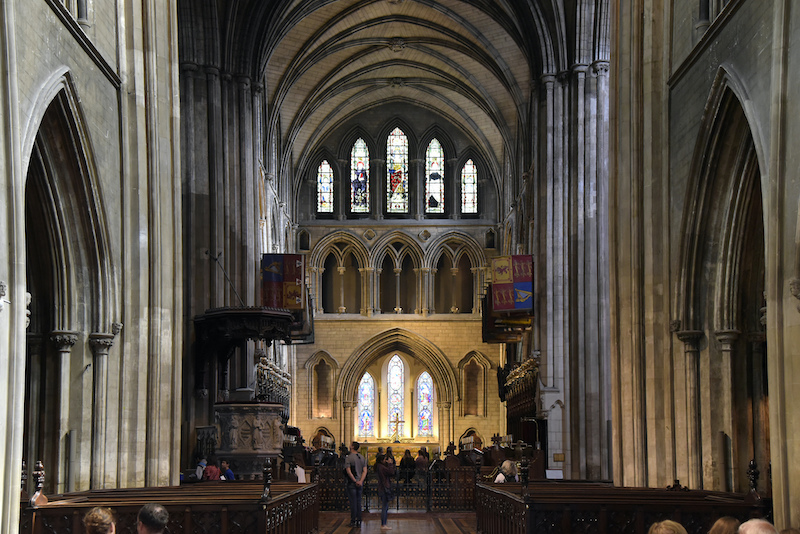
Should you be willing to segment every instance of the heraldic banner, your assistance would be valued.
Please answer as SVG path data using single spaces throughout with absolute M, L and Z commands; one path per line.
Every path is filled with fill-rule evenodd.
M 274 308 L 281 308 L 293 310 L 298 310 L 304 308 L 304 256 L 295 254 L 263 254 L 261 261 L 262 306 Z
M 512 255 L 492 258 L 492 307 L 494 312 L 509 312 L 521 311 L 533 312 L 533 261 L 531 255 Z

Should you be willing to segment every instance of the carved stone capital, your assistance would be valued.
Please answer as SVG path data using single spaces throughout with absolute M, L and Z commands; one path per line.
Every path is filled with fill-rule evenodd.
M 94 355 L 96 356 L 107 355 L 114 342 L 114 334 L 108 333 L 91 333 L 89 336 L 89 343 Z
M 732 330 L 721 330 L 715 332 L 715 336 L 717 340 L 722 346 L 722 351 L 731 351 L 733 348 L 733 344 L 739 337 L 741 333 L 739 330 L 730 329 Z
M 58 351 L 63 352 L 68 352 L 77 341 L 78 333 L 71 331 L 52 331 L 49 339 L 54 343 Z
M 556 79 L 556 78 L 555 74 L 550 73 L 546 73 L 541 76 L 540 79 L 541 84 L 546 85 L 551 85 L 555 83 Z
M 343 401 L 343 403 L 342 403 L 345 410 L 353 409 L 356 403 L 353 401 Z
M 685 352 L 692 352 L 698 350 L 698 344 L 704 333 L 703 331 L 695 330 L 682 330 L 676 332 L 678 339 L 684 342 L 684 348 Z
M 609 61 L 597 61 L 592 64 L 592 68 L 595 74 L 599 76 L 604 76 L 608 74 L 609 68 Z

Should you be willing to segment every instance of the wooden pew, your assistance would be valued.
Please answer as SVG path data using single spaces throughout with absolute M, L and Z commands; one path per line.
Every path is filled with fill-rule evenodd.
M 716 519 L 726 514 L 744 520 L 753 517 L 770 517 L 772 502 L 766 499 L 755 502 L 749 501 L 746 495 L 706 491 L 681 489 L 676 491 L 664 489 L 615 487 L 607 483 L 539 481 L 526 484 L 477 484 L 475 492 L 477 531 L 486 534 L 562 534 L 585 533 L 610 534 L 622 533 L 633 534 L 646 534 L 652 523 L 666 519 L 672 519 L 682 524 L 689 534 L 705 534 Z
M 143 504 L 157 502 L 166 507 L 170 514 L 169 533 L 174 534 L 201 532 L 212 532 L 226 534 L 262 533 L 269 534 L 289 533 L 300 534 L 318 532 L 319 506 L 318 488 L 316 484 L 274 483 L 270 486 L 269 499 L 262 503 L 263 481 L 212 481 L 171 487 L 98 490 L 50 496 L 48 503 L 38 507 L 24 509 L 21 514 L 20 533 L 43 534 L 52 532 L 78 534 L 84 534 L 82 519 L 87 511 L 96 506 L 112 508 L 117 516 L 117 533 L 136 533 L 136 515 Z

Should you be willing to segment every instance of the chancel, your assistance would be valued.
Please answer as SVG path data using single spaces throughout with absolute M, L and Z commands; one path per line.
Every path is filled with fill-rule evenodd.
M 800 376 L 800 181 L 796 177 L 800 90 L 800 14 L 791 0 L 158 0 L 28 0 L 0 4 L 0 121 L 0 380 L 6 401 L 0 403 L 0 532 L 84 532 L 80 520 L 91 505 L 113 506 L 123 532 L 144 502 L 162 502 L 171 513 L 170 532 L 327 531 L 349 507 L 342 457 L 356 440 L 371 466 L 380 447 L 408 461 L 395 480 L 393 510 L 431 511 L 425 518 L 483 532 L 644 532 L 655 520 L 678 520 L 692 533 L 704 533 L 719 516 L 765 516 L 779 528 L 800 527 L 800 404 L 792 401 Z M 202 461 L 226 460 L 239 481 L 202 482 Z M 372 513 L 380 506 L 371 469 L 361 505 Z M 515 465 L 520 482 L 493 483 L 505 460 Z

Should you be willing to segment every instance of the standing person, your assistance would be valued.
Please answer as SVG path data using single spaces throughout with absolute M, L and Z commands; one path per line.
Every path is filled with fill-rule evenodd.
M 205 468 L 203 472 L 203 480 L 220 480 L 220 470 L 217 464 L 217 460 L 215 456 L 210 456 L 208 460 L 208 464 Z
M 427 453 L 424 446 L 419 449 L 417 458 L 415 460 L 415 466 L 417 471 L 426 472 L 428 468 L 428 463 Z
M 164 506 L 156 503 L 151 503 L 143 505 L 138 513 L 137 520 L 137 534 L 162 534 L 166 528 L 170 516 Z
M 198 460 L 195 473 L 195 478 L 198 480 L 202 480 L 205 467 L 207 466 L 207 460 L 204 458 Z
M 389 500 L 393 497 L 391 484 L 396 471 L 396 466 L 391 455 L 387 454 L 382 463 L 378 464 L 377 470 L 378 472 L 378 491 L 381 501 L 382 506 L 381 511 L 381 530 L 391 530 L 387 523 L 388 517 L 388 508 Z
M 230 466 L 227 460 L 220 460 L 220 470 L 221 474 L 220 477 L 222 480 L 231 481 L 236 479 L 233 472 L 230 468 Z
M 406 449 L 402 458 L 399 465 L 400 471 L 400 476 L 406 483 L 410 483 L 414 471 L 416 466 L 414 458 L 413 458 L 409 449 Z
M 111 508 L 95 507 L 85 514 L 83 520 L 86 534 L 115 534 L 115 519 Z
M 740 521 L 734 517 L 724 516 L 718 519 L 713 525 L 708 534 L 736 534 L 740 525 Z
M 348 478 L 347 485 L 347 489 L 350 505 L 351 518 L 350 527 L 361 528 L 361 504 L 363 492 L 363 487 L 367 474 L 367 463 L 363 456 L 358 452 L 360 445 L 357 441 L 352 441 L 350 448 L 350 452 L 345 460 L 345 474 Z

